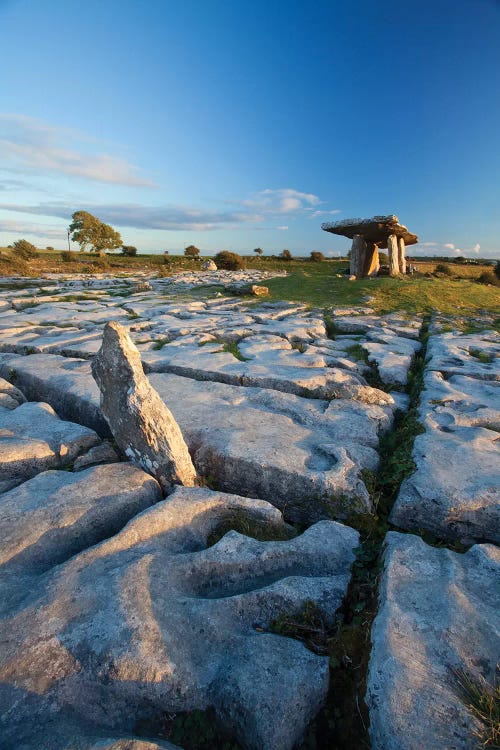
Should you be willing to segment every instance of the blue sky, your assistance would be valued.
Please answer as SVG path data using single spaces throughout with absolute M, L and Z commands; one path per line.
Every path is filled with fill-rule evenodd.
M 0 245 L 24 237 L 40 246 L 65 247 L 66 229 L 75 210 L 86 209 L 120 230 L 124 242 L 145 251 L 180 251 L 191 242 L 208 254 L 223 249 L 246 253 L 260 246 L 269 254 L 288 248 L 297 255 L 319 250 L 332 255 L 349 248 L 349 241 L 320 231 L 322 222 L 394 212 L 422 241 L 411 253 L 500 257 L 500 2 L 496 0 L 197 0 L 134 0 L 86 0 L 85 4 L 59 0 L 0 0 Z

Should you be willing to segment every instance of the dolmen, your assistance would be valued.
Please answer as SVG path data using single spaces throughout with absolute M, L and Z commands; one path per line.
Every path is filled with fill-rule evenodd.
M 331 233 L 348 237 L 353 240 L 351 249 L 350 264 L 350 273 L 357 278 L 377 275 L 380 267 L 378 249 L 387 249 L 389 257 L 389 272 L 391 276 L 395 276 L 406 273 L 406 266 L 405 247 L 418 242 L 418 237 L 414 234 L 410 233 L 406 226 L 400 224 L 397 216 L 393 215 L 375 216 L 368 219 L 351 219 L 330 223 L 322 223 L 322 229 Z

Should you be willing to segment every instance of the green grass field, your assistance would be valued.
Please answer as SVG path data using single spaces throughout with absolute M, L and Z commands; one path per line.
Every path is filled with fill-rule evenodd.
M 304 259 L 285 261 L 270 257 L 257 258 L 253 256 L 246 258 L 248 268 L 270 271 L 287 270 L 288 276 L 266 280 L 271 299 L 304 302 L 315 307 L 330 307 L 367 304 L 369 297 L 371 307 L 381 313 L 399 310 L 411 314 L 437 311 L 450 315 L 469 316 L 481 311 L 500 316 L 500 288 L 477 283 L 476 279 L 485 270 L 492 271 L 492 266 L 449 264 L 453 275 L 436 277 L 431 275 L 436 264 L 428 261 L 415 261 L 419 271 L 417 275 L 397 278 L 381 277 L 350 282 L 346 276 L 340 273 L 349 263 L 345 260 L 327 260 L 317 263 Z M 35 277 L 44 273 L 133 273 L 140 270 L 166 275 L 188 270 L 199 270 L 201 262 L 180 256 L 171 256 L 169 265 L 165 264 L 162 255 L 140 255 L 130 258 L 117 254 L 100 258 L 86 254 L 75 254 L 73 262 L 63 263 L 60 252 L 42 251 L 37 259 L 26 262 L 13 258 L 8 250 L 0 248 L 0 277 L 16 274 L 28 277 Z

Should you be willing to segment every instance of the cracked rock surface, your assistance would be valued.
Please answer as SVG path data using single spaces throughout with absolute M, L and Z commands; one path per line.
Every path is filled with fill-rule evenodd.
M 483 678 L 492 685 L 500 647 L 500 631 L 498 615 L 500 608 L 500 551 L 495 545 L 476 545 L 464 554 L 431 547 L 414 535 L 389 532 L 386 539 L 385 566 L 379 592 L 380 607 L 372 628 L 372 647 L 367 690 L 367 702 L 370 712 L 370 734 L 374 750 L 445 750 L 470 750 L 478 745 L 475 732 L 482 727 L 466 705 L 466 700 L 461 693 L 458 672 L 463 671 L 477 680 Z
M 47 722 L 57 716 L 58 733 L 70 732 L 75 721 L 115 734 L 131 732 L 137 720 L 156 713 L 214 706 L 219 718 L 230 726 L 246 748 L 291 749 L 319 708 L 328 688 L 328 659 L 308 651 L 300 642 L 268 632 L 271 621 L 283 612 L 298 612 L 306 601 L 314 601 L 331 623 L 349 582 L 358 533 L 333 521 L 320 522 L 290 541 L 260 542 L 231 530 L 212 546 L 207 547 L 210 535 L 236 511 L 279 530 L 285 529 L 279 512 L 267 503 L 203 489 L 178 487 L 168 499 L 135 516 L 121 532 L 41 574 L 4 615 L 1 626 L 0 706 L 16 705 L 2 731 L 5 745 L 37 746 L 37 738 L 50 731 Z M 5 577 L 32 574 L 32 553 Z M 100 473 L 104 466 L 87 471 Z M 92 518 L 83 519 L 92 528 Z M 80 481 L 84 471 L 74 475 Z

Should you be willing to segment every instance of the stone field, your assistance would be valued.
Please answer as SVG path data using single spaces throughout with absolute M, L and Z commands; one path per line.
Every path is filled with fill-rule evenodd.
M 276 633 L 272 623 L 284 615 L 298 618 L 311 603 L 332 632 L 342 621 L 341 607 L 352 582 L 352 567 L 363 548 L 358 520 L 377 515 L 376 476 L 385 458 L 379 442 L 395 431 L 406 411 L 415 407 L 421 427 L 409 454 L 413 462 L 389 514 L 390 530 L 384 539 L 376 616 L 372 624 L 366 690 L 371 747 L 381 750 L 466 750 L 476 747 L 479 724 L 457 686 L 457 672 L 492 685 L 500 655 L 500 499 L 499 482 L 500 378 L 499 337 L 486 323 L 476 334 L 450 330 L 437 315 L 431 321 L 396 313 L 380 315 L 369 307 L 319 309 L 212 290 L 265 283 L 265 273 L 208 271 L 167 278 L 62 277 L 0 280 L 0 639 L 0 747 L 10 750 L 150 750 L 175 746 L 162 736 L 138 730 L 162 716 L 209 709 L 238 747 L 253 750 L 296 749 L 330 693 L 328 654 L 310 650 L 299 640 Z M 423 363 L 423 386 L 415 393 L 416 359 Z M 170 454 L 172 430 L 178 442 Z

